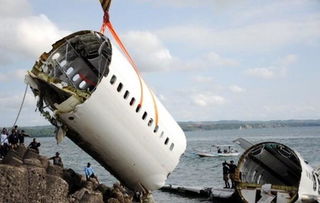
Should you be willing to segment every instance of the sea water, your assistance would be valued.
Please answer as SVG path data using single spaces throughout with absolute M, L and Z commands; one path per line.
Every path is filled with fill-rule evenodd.
M 319 146 L 320 140 L 320 127 L 286 127 L 282 128 L 270 128 L 231 130 L 194 131 L 186 132 L 188 145 L 185 153 L 181 159 L 179 164 L 173 173 L 169 177 L 166 184 L 170 184 L 194 187 L 207 187 L 222 188 L 224 185 L 222 178 L 222 162 L 233 160 L 237 162 L 239 157 L 212 158 L 200 158 L 194 152 L 199 149 L 204 149 L 208 150 L 213 149 L 212 145 L 218 144 L 222 145 L 227 144 L 233 144 L 232 141 L 238 138 L 244 138 L 253 143 L 257 143 L 267 141 L 279 142 L 286 145 L 300 153 L 304 159 L 308 161 L 311 166 L 316 167 L 320 167 L 320 150 Z M 55 152 L 60 152 L 65 168 L 71 168 L 82 175 L 85 167 L 89 161 L 92 165 L 96 174 L 101 182 L 110 186 L 117 181 L 113 176 L 82 150 L 68 139 L 64 139 L 63 142 L 57 145 L 54 137 L 41 137 L 36 139 L 41 143 L 40 153 L 49 157 L 54 156 Z M 159 203 L 163 202 L 208 202 L 202 199 L 192 199 L 169 193 L 158 190 L 153 192 L 154 199 Z M 26 141 L 27 145 L 31 140 L 29 137 Z M 241 152 L 240 147 L 234 146 Z

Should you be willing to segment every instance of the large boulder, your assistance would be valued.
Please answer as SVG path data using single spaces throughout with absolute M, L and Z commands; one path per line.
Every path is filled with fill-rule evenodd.
M 49 203 L 53 203 L 57 202 L 62 203 L 101 203 L 105 202 L 118 203 L 132 203 L 132 197 L 121 184 L 117 183 L 111 188 L 99 183 L 98 180 L 91 178 L 87 181 L 85 177 L 75 172 L 71 169 L 63 169 L 63 167 L 50 164 L 47 157 L 41 156 L 31 149 L 27 149 L 23 146 L 19 146 L 15 151 L 11 150 L 7 155 L 0 163 L 0 202 L 17 202 L 40 203 L 44 202 Z
M 28 194 L 27 192 L 29 187 L 28 176 L 28 172 L 26 168 L 22 167 L 18 167 L 7 165 L 0 165 L 0 198 L 1 202 L 28 202 Z
M 69 202 L 67 198 L 69 189 L 68 183 L 66 181 L 59 177 L 47 174 L 46 177 L 46 203 L 57 203 L 55 202 L 64 203 Z
M 28 176 L 28 183 L 29 185 L 27 194 L 28 194 L 29 203 L 30 202 L 44 202 L 46 194 L 46 174 L 47 176 L 45 169 L 37 167 L 27 166 Z

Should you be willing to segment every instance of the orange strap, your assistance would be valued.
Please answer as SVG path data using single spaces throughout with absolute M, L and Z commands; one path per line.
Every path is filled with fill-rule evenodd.
M 143 101 L 143 87 L 141 78 L 137 67 L 129 53 L 122 42 L 120 38 L 113 27 L 110 21 L 109 13 L 106 11 L 104 12 L 103 23 L 100 30 L 101 33 L 104 33 L 107 26 L 113 37 L 127 58 L 130 64 L 131 64 L 135 71 L 138 76 L 141 89 L 141 94 L 140 103 L 138 104 L 142 105 Z
M 143 101 L 143 86 L 141 77 L 136 64 L 130 55 L 126 48 L 122 42 L 120 38 L 113 27 L 111 22 L 110 21 L 110 17 L 108 11 L 106 11 L 104 12 L 103 23 L 100 30 L 101 33 L 104 33 L 106 28 L 107 27 L 115 40 L 123 52 L 134 69 L 139 79 L 141 96 L 139 105 L 141 105 L 142 107 Z M 158 124 L 158 111 L 156 102 L 153 94 L 149 88 L 150 93 L 151 93 L 155 111 L 155 120 L 157 126 Z

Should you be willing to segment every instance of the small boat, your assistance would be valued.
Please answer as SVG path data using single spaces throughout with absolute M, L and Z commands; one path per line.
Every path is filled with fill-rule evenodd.
M 204 151 L 196 150 L 196 154 L 201 157 L 221 157 L 238 156 L 240 153 L 236 150 L 235 150 L 233 145 L 213 145 L 213 147 L 217 150 L 215 151 Z

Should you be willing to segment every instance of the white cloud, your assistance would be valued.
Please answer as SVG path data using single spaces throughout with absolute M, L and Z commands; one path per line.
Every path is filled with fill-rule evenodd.
M 297 61 L 298 58 L 297 55 L 293 54 L 290 54 L 286 56 L 282 59 L 281 58 L 279 63 L 284 66 L 287 66 L 293 64 Z
M 272 67 L 265 68 L 261 67 L 263 68 L 255 68 L 246 70 L 246 74 L 248 74 L 248 75 L 260 78 L 267 79 L 271 79 L 275 77 L 275 74 Z
M 132 54 L 134 59 L 136 60 L 139 67 L 142 71 L 165 70 L 169 69 L 174 60 L 168 49 L 164 47 L 164 46 L 157 36 L 150 32 L 144 31 L 131 31 L 122 36 Z
M 187 60 L 176 57 L 171 54 L 169 49 L 165 47 L 157 35 L 151 32 L 147 31 L 131 31 L 122 36 L 138 66 L 140 70 L 146 72 L 151 71 L 174 70 L 178 69 L 181 70 L 185 70 L 202 69 L 216 67 L 230 66 L 234 66 L 238 65 L 238 62 L 234 60 L 220 56 L 220 55 L 214 52 L 210 52 Z
M 213 81 L 213 78 L 208 76 L 204 76 L 198 75 L 200 76 L 196 76 L 192 79 L 196 82 L 199 83 L 209 83 Z
M 289 67 L 297 61 L 298 56 L 294 54 L 290 54 L 282 58 L 277 62 L 276 62 L 274 66 L 266 67 L 261 67 L 249 69 L 245 71 L 246 74 L 250 76 L 266 79 L 272 79 L 278 77 L 284 77 L 287 75 L 288 69 Z
M 195 7 L 212 6 L 219 7 L 219 8 L 232 5 L 239 2 L 241 0 L 235 1 L 237 0 L 200 0 L 202 1 L 196 0 L 139 0 L 143 2 L 148 2 L 153 3 L 159 5 L 167 5 L 177 7 L 190 7 L 194 8 Z
M 44 15 L 32 15 L 31 11 L 30 6 L 27 1 L 21 0 L 5 0 L 5 3 L 1 3 L 1 10 L 5 10 L 6 12 L 1 13 L 0 24 L 1 29 L 0 32 L 0 54 L 3 56 L 0 58 L 8 58 L 5 60 L 1 60 L 0 64 L 8 63 L 12 60 L 17 58 L 17 54 L 28 57 L 38 57 L 42 52 L 49 51 L 51 47 L 51 44 L 58 40 L 62 37 L 66 35 L 68 31 L 61 30 Z M 18 14 L 14 16 L 12 13 Z
M 320 18 L 312 18 L 310 19 L 303 19 L 299 21 L 276 21 L 253 23 L 240 26 L 232 26 L 224 28 L 212 28 L 201 26 L 187 25 L 164 28 L 157 31 L 157 35 L 162 39 L 168 41 L 177 42 L 196 47 L 204 47 L 209 48 L 213 47 L 221 49 L 236 51 L 246 51 L 250 50 L 259 51 L 263 51 L 270 50 L 288 45 L 297 44 L 311 44 L 318 41 L 320 38 Z
M 22 69 L 18 69 L 10 72 L 3 73 L 5 72 L 0 72 L 0 82 L 8 82 L 18 80 L 23 80 L 26 73 L 26 70 Z
M 245 92 L 245 89 L 242 88 L 236 85 L 233 85 L 229 87 L 230 91 L 234 92 L 235 93 L 241 93 Z
M 214 95 L 211 93 L 198 93 L 200 94 L 193 95 L 192 98 L 193 102 L 195 105 L 203 107 L 215 105 L 220 105 L 225 104 L 226 100 L 224 97 L 216 95 Z
M 27 0 L 1 0 L 0 15 L 1 19 L 3 17 L 10 17 L 25 16 L 30 14 L 31 12 L 31 8 Z

